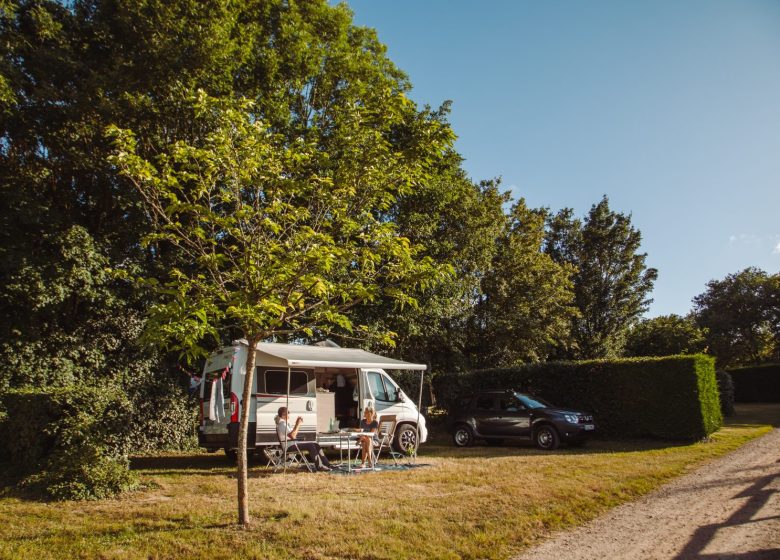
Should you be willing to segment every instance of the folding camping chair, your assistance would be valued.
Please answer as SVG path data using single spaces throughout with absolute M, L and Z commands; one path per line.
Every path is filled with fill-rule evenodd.
M 293 467 L 301 467 L 305 468 L 310 472 L 314 472 L 314 468 L 308 460 L 305 455 L 298 447 L 297 442 L 288 440 L 286 453 L 284 443 L 279 436 L 278 431 L 275 430 L 277 435 L 278 446 L 264 447 L 263 451 L 273 469 L 273 473 Z
M 396 429 L 397 419 L 395 415 L 387 415 L 379 418 L 379 425 L 377 431 L 377 437 L 379 444 L 374 446 L 373 455 L 373 462 L 375 466 L 378 461 L 382 452 L 386 450 L 388 455 L 392 458 L 394 465 L 398 466 L 398 459 L 403 457 L 403 455 L 393 450 L 391 446 L 393 441 L 395 429 Z

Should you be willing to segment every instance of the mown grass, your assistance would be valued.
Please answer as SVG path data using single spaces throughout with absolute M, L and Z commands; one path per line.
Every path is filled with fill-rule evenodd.
M 258 465 L 250 470 L 250 500 L 255 523 L 247 531 L 235 527 L 235 478 L 220 455 L 168 455 L 140 458 L 134 464 L 146 488 L 112 500 L 96 502 L 41 503 L 6 491 L 0 500 L 0 558 L 281 558 L 322 559 L 338 558 L 375 559 L 420 558 L 508 558 L 555 530 L 585 522 L 617 504 L 639 497 L 666 481 L 769 431 L 780 419 L 780 405 L 740 406 L 739 415 L 707 443 L 676 445 L 654 441 L 597 441 L 582 449 L 565 449 L 546 454 L 527 447 L 475 447 L 460 451 L 443 442 L 426 446 L 418 461 L 430 466 L 405 472 L 376 473 L 349 477 L 307 473 L 271 474 Z

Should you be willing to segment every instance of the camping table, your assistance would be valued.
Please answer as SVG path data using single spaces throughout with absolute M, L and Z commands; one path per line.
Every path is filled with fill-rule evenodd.
M 343 465 L 343 451 L 345 448 L 344 443 L 346 440 L 347 462 L 347 470 L 350 474 L 352 472 L 351 463 L 351 450 L 354 448 L 357 452 L 361 449 L 358 445 L 353 446 L 352 441 L 356 442 L 361 436 L 368 436 L 373 437 L 373 432 L 348 432 L 344 431 L 338 433 L 339 440 L 340 460 Z

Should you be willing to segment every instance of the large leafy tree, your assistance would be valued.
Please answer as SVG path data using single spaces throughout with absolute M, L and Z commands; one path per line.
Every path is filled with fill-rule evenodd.
M 15 371 L 14 383 L 64 383 L 74 379 L 101 382 L 109 378 L 132 379 L 135 384 L 153 382 L 151 374 L 140 380 L 138 371 L 151 372 L 181 383 L 181 374 L 138 343 L 145 312 L 156 298 L 129 289 L 129 284 L 95 271 L 119 267 L 134 275 L 164 279 L 168 269 L 187 265 L 185 256 L 163 244 L 151 250 L 138 242 L 153 230 L 138 190 L 131 188 L 106 161 L 113 148 L 103 132 L 110 124 L 136 132 L 138 156 L 151 160 L 178 141 L 197 147 L 213 129 L 213 121 L 192 118 L 191 106 L 184 99 L 200 88 L 210 97 L 252 100 L 253 112 L 279 140 L 302 143 L 321 154 L 317 166 L 325 160 L 361 162 L 356 143 L 347 142 L 350 130 L 361 127 L 381 129 L 399 151 L 415 149 L 415 139 L 428 130 L 425 117 L 410 118 L 414 108 L 407 100 L 404 116 L 390 123 L 384 108 L 387 103 L 395 109 L 410 83 L 387 57 L 373 30 L 354 26 L 347 5 L 330 6 L 326 1 L 249 0 L 245 2 L 182 0 L 76 0 L 72 2 L 13 0 L 0 3 L 0 198 L 0 306 L 0 352 L 4 364 Z M 74 289 L 73 279 L 93 275 L 94 286 Z M 350 104 L 362 108 L 349 119 L 339 117 Z M 67 253 L 67 266 L 52 266 L 52 260 Z M 25 281 L 47 288 L 24 293 Z
M 422 248 L 422 254 L 451 267 L 455 272 L 436 285 L 414 294 L 420 305 L 399 307 L 391 300 L 383 299 L 359 309 L 360 316 L 375 328 L 388 329 L 396 333 L 399 349 L 403 348 L 403 357 L 429 364 L 433 372 L 468 369 L 466 350 L 468 342 L 467 327 L 481 293 L 481 280 L 489 269 L 496 249 L 495 239 L 503 232 L 505 219 L 503 207 L 509 195 L 501 192 L 497 181 L 487 181 L 477 184 L 470 180 L 460 167 L 461 158 L 452 151 L 438 162 L 430 180 L 398 198 L 385 217 L 397 224 L 400 233 Z M 444 125 L 445 106 L 430 115 Z
M 521 198 L 512 208 L 505 222 L 506 227 L 496 240 L 496 250 L 491 267 L 482 281 L 482 297 L 477 305 L 470 333 L 471 360 L 476 367 L 506 366 L 518 363 L 544 360 L 568 344 L 572 321 L 578 313 L 572 305 L 574 296 L 571 278 L 574 268 L 569 263 L 557 263 L 543 251 L 547 211 L 529 208 Z
M 621 353 L 629 330 L 647 309 L 652 300 L 648 298 L 657 275 L 657 270 L 646 266 L 646 253 L 640 253 L 641 233 L 631 225 L 631 216 L 610 210 L 607 196 L 593 206 L 583 221 L 575 218 L 571 209 L 563 209 L 548 220 L 546 251 L 556 262 L 571 264 L 576 270 L 574 277 L 575 304 L 580 314 L 574 321 L 572 330 L 573 356 L 579 358 L 597 358 L 617 356 Z
M 709 351 L 717 357 L 719 365 L 752 364 L 780 358 L 780 274 L 771 275 L 762 270 L 751 267 L 727 276 L 723 279 L 708 282 L 706 291 L 694 298 L 694 315 L 698 324 L 705 329 Z
M 311 337 L 339 329 L 367 337 L 370 331 L 357 332 L 347 313 L 356 305 L 384 295 L 405 306 L 416 303 L 407 293 L 449 272 L 428 258 L 417 258 L 418 249 L 398 234 L 394 223 L 378 218 L 401 194 L 426 178 L 426 161 L 434 159 L 451 143 L 451 131 L 434 120 L 421 121 L 415 108 L 400 91 L 383 99 L 381 114 L 346 97 L 338 107 L 329 107 L 326 152 L 320 134 L 302 135 L 294 139 L 272 130 L 252 102 L 214 99 L 201 92 L 183 102 L 192 105 L 192 120 L 211 131 L 200 142 L 176 142 L 150 160 L 138 155 L 137 137 L 130 131 L 112 128 L 117 152 L 111 160 L 139 192 L 156 230 L 144 239 L 153 252 L 165 247 L 182 255 L 182 265 L 171 268 L 161 283 L 151 279 L 162 299 L 152 307 L 147 333 L 156 341 L 190 356 L 205 355 L 204 340 L 220 340 L 222 331 L 237 329 L 253 349 L 259 341 L 282 335 Z M 238 477 L 239 524 L 249 523 L 246 481 L 246 441 L 249 406 L 244 406 L 240 417 Z M 248 352 L 242 402 L 250 403 L 255 354 Z M 394 137 L 400 126 L 407 129 L 402 143 Z
M 139 346 L 138 337 L 148 301 L 104 273 L 105 268 L 119 264 L 149 271 L 164 268 L 165 258 L 150 259 L 137 242 L 150 229 L 136 193 L 120 182 L 106 160 L 111 148 L 103 133 L 111 122 L 142 129 L 144 149 L 150 151 L 173 138 L 191 138 L 200 134 L 168 100 L 181 83 L 195 83 L 214 90 L 231 91 L 237 71 L 249 56 L 238 47 L 237 13 L 228 13 L 227 4 L 194 2 L 113 2 L 97 0 L 66 2 L 20 0 L 3 3 L 0 13 L 0 102 L 2 106 L 0 164 L 0 248 L 0 300 L 3 310 L 0 333 L 4 364 L 15 366 L 14 383 L 106 382 L 110 378 L 134 377 L 136 384 L 143 382 L 136 372 L 156 370 L 159 377 L 166 369 L 155 354 Z
M 682 317 L 678 315 L 672 314 L 642 320 L 629 332 L 625 348 L 626 356 L 666 356 L 680 354 L 692 354 L 706 351 L 705 333 L 699 327 L 692 316 Z

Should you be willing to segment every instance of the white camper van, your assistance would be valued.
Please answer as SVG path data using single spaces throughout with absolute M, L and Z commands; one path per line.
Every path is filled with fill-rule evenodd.
M 258 343 L 256 349 L 255 376 L 249 405 L 248 450 L 278 444 L 274 419 L 280 406 L 288 406 L 292 418 L 300 416 L 304 419 L 297 437 L 302 440 L 317 441 L 324 447 L 337 444 L 338 439 L 326 435 L 345 428 L 357 427 L 365 407 L 375 408 L 379 416 L 396 415 L 397 425 L 393 444 L 398 452 L 404 452 L 427 440 L 425 420 L 414 403 L 384 369 L 419 370 L 422 375 L 427 366 L 391 359 L 358 349 L 329 346 L 264 343 Z M 205 365 L 200 390 L 201 419 L 198 434 L 200 446 L 212 451 L 223 448 L 228 456 L 237 449 L 239 421 L 248 346 L 247 341 L 235 341 L 232 346 L 222 348 L 210 356 Z

